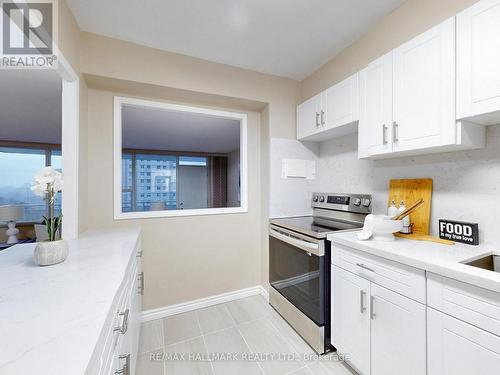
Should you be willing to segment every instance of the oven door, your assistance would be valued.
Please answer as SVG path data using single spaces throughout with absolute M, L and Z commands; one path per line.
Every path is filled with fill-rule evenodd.
M 270 285 L 286 299 L 316 324 L 321 327 L 325 324 L 325 271 L 324 240 L 318 240 L 271 224 L 269 231 L 269 277 Z

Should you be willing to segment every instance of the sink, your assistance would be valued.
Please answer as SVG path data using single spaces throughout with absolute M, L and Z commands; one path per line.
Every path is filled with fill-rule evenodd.
M 499 272 L 500 274 L 500 255 L 491 255 L 484 257 L 465 263 L 467 265 L 475 267 L 484 269 L 495 272 Z

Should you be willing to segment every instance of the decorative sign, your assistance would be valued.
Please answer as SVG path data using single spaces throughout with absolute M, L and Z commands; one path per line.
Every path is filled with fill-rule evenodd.
M 477 223 L 472 223 L 462 222 L 447 220 L 439 220 L 439 238 L 472 245 L 479 245 L 479 231 Z

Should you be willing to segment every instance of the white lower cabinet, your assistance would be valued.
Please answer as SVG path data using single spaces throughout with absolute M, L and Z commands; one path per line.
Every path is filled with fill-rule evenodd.
M 332 249 L 332 298 L 331 335 L 332 343 L 352 367 L 362 375 L 468 375 L 472 374 L 491 375 L 500 374 L 500 293 L 431 273 L 385 259 L 342 245 L 333 244 Z
M 491 375 L 500 373 L 500 337 L 459 320 L 431 308 L 427 308 L 428 333 L 428 375 L 464 375 L 477 374 Z
M 140 331 L 140 316 L 142 308 L 142 297 L 144 286 L 143 274 L 141 271 L 141 265 L 140 250 L 134 254 L 134 259 L 127 270 L 125 279 L 123 280 L 122 285 L 116 295 L 114 303 L 104 327 L 102 331 L 101 337 L 94 351 L 93 357 L 90 362 L 85 375 L 135 375 Z
M 343 246 L 334 246 L 332 250 L 332 321 L 331 339 L 338 352 L 345 356 L 347 363 L 362 375 L 426 375 L 426 306 L 413 298 L 419 298 L 421 293 L 414 293 L 410 291 L 408 296 L 401 294 L 400 284 L 412 285 L 412 290 L 425 290 L 425 274 L 405 265 L 399 265 L 395 262 L 387 263 L 383 259 L 377 260 L 372 256 L 362 254 L 358 251 L 350 250 Z M 393 286 L 397 291 L 388 289 Z
M 332 265 L 332 343 L 354 369 L 363 375 L 422 375 L 426 373 L 426 316 L 425 305 L 389 290 L 341 268 Z
M 370 318 L 368 308 L 370 293 L 370 282 L 360 277 L 333 265 L 332 268 L 332 289 L 333 293 L 332 300 L 332 311 L 334 318 L 333 323 L 332 342 L 339 352 L 345 355 L 348 362 L 354 369 L 363 374 L 369 374 L 370 370 Z
M 371 288 L 371 313 L 371 375 L 395 375 L 399 374 L 412 375 L 426 374 L 426 309 L 424 305 L 408 298 L 372 283 Z

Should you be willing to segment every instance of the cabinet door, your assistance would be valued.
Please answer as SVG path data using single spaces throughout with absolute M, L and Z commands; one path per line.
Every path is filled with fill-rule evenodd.
M 331 334 L 332 338 L 332 342 L 339 352 L 348 356 L 347 362 L 360 373 L 364 375 L 370 375 L 370 322 L 368 301 L 370 297 L 370 282 L 338 267 L 332 265 L 332 330 Z
M 372 283 L 371 288 L 371 299 L 370 303 L 371 311 L 371 375 L 426 375 L 426 315 L 425 306 L 408 298 Z
M 360 72 L 360 103 L 359 136 L 359 158 L 392 152 L 392 109 L 393 73 L 392 52 L 374 61 L 366 68 Z
M 356 73 L 350 77 L 336 84 L 325 91 L 322 98 L 322 106 L 320 114 L 320 119 L 325 130 L 331 129 L 337 127 L 355 122 L 359 120 L 359 75 Z
M 427 307 L 428 356 L 428 375 L 459 375 L 482 374 L 498 374 L 500 367 L 500 337 L 487 332 L 435 310 Z
M 460 13 L 457 17 L 457 119 L 466 118 L 486 114 L 491 112 L 500 111 L 500 0 L 482 0 Z M 483 116 L 473 121 L 484 124 L 497 124 L 500 119 L 500 113 L 493 116 Z
M 394 127 L 393 144 L 393 151 L 410 151 L 456 144 L 457 131 L 455 113 L 455 18 L 451 18 L 399 47 L 393 51 L 394 70 L 393 112 Z
M 142 297 L 143 275 L 141 272 L 141 263 L 140 258 L 138 258 L 137 265 L 137 271 L 134 277 L 134 283 L 132 287 L 131 296 L 131 308 L 130 312 L 131 316 L 130 320 L 130 324 L 131 354 L 131 375 L 134 375 L 137 361 L 139 341 L 140 332 L 141 324 L 140 319 L 142 308 Z
M 311 135 L 321 130 L 320 108 L 321 102 L 321 93 L 297 106 L 297 138 L 301 139 L 309 135 Z

